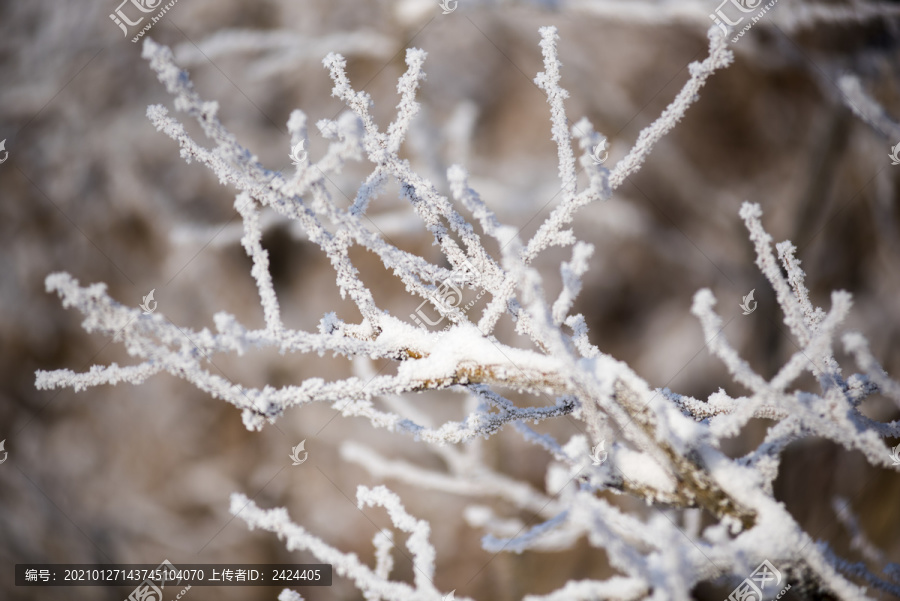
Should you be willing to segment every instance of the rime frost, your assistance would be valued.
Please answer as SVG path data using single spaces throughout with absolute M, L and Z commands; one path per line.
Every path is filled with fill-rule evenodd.
M 560 201 L 529 241 L 498 220 L 458 164 L 447 171 L 449 198 L 398 155 L 419 108 L 415 95 L 424 76 L 425 52 L 413 48 L 406 53 L 407 72 L 398 80 L 397 118 L 382 132 L 370 113 L 371 96 L 351 86 L 343 56 L 328 53 L 323 62 L 333 82 L 333 94 L 351 109 L 336 120 L 320 119 L 316 128 L 331 144 L 320 160 L 305 159 L 289 176 L 264 168 L 217 119 L 217 103 L 202 100 L 167 48 L 146 39 L 143 54 L 174 99 L 175 110 L 195 119 L 214 145 L 203 147 L 163 105 L 150 106 L 146 114 L 157 129 L 178 143 L 184 160 L 200 162 L 236 191 L 234 205 L 243 222 L 242 244 L 251 262 L 266 327 L 250 330 L 227 313 L 214 315 L 215 331 L 173 324 L 161 311 L 148 316 L 109 297 L 103 284 L 84 286 L 65 272 L 47 276 L 46 287 L 85 315 L 84 329 L 114 336 L 138 362 L 129 366 L 95 366 L 80 374 L 65 370 L 37 372 L 37 388 L 85 387 L 124 382 L 136 384 L 165 371 L 240 409 L 247 428 L 257 431 L 296 405 L 329 402 L 345 417 L 365 417 L 373 426 L 403 433 L 432 446 L 445 460 L 447 471 L 436 471 L 385 456 L 350 440 L 342 447 L 342 459 L 360 465 L 377 477 L 475 499 L 498 498 L 541 517 L 534 527 L 475 503 L 464 514 L 470 526 L 484 530 L 483 547 L 496 552 L 567 549 L 582 539 L 604 550 L 618 574 L 606 580 L 572 581 L 550 594 L 526 596 L 529 601 L 573 599 L 689 599 L 695 584 L 724 577 L 739 582 L 766 558 L 793 582 L 844 599 L 868 598 L 851 577 L 889 591 L 898 587 L 841 558 L 801 529 L 772 492 L 783 449 L 798 438 L 821 437 L 862 453 L 871 464 L 893 468 L 885 437 L 900 437 L 900 422 L 881 423 L 864 416 L 856 407 L 877 391 L 900 403 L 900 385 L 886 374 L 859 333 L 844 334 L 843 343 L 860 371 L 846 378 L 834 356 L 833 341 L 852 304 L 848 292 L 833 292 L 829 311 L 812 305 L 790 241 L 773 247 L 758 205 L 745 203 L 740 212 L 755 246 L 757 264 L 774 290 L 798 350 L 771 380 L 764 378 L 726 341 L 712 291 L 697 291 L 691 312 L 698 318 L 710 352 L 720 359 L 748 395 L 733 399 L 722 390 L 701 401 L 665 389 L 653 390 L 628 366 L 592 346 L 584 316 L 571 312 L 595 247 L 576 238 L 571 224 L 580 207 L 606 200 L 648 158 L 656 143 L 680 121 L 708 78 L 733 60 L 720 31 L 710 28 L 708 58 L 690 65 L 690 78 L 659 119 L 641 132 L 632 149 L 610 170 L 591 161 L 591 148 L 604 139 L 585 118 L 569 126 L 555 28 L 540 29 L 544 68 L 534 81 L 546 94 L 562 192 Z M 433 584 L 436 556 L 429 523 L 408 513 L 397 495 L 385 487 L 358 487 L 359 506 L 382 506 L 405 537 L 415 570 L 414 585 L 392 580 L 394 536 L 386 531 L 375 536 L 375 568 L 331 546 L 289 519 L 287 509 L 263 509 L 238 492 L 232 498 L 232 511 L 249 525 L 275 533 L 292 550 L 307 550 L 358 586 L 367 599 L 438 600 L 444 595 Z M 292 330 L 283 323 L 260 230 L 263 207 L 297 224 L 331 262 L 339 291 L 359 309 L 358 323 L 328 312 L 315 332 Z M 357 376 L 333 382 L 311 377 L 296 385 L 256 388 L 233 382 L 207 369 L 214 355 L 265 347 L 285 353 L 326 353 L 360 360 Z M 429 302 L 450 326 L 444 333 L 421 328 L 379 307 L 349 255 L 352 245 L 369 250 L 413 294 Z M 392 245 L 370 222 L 366 211 L 393 180 L 450 265 L 449 269 Z M 477 442 L 508 425 L 551 456 L 544 490 L 496 471 L 483 462 Z M 472 410 L 460 421 L 433 425 L 408 393 L 449 388 L 472 399 Z M 374 165 L 347 210 L 336 208 L 324 184 L 348 162 L 362 160 Z M 722 440 L 734 436 L 755 416 L 774 420 L 762 444 L 742 458 L 730 459 L 719 450 Z M 548 299 L 534 259 L 553 246 L 571 247 L 570 258 L 559 266 L 563 288 L 555 300 Z M 490 295 L 478 319 L 441 300 L 438 288 L 449 280 Z M 628 495 L 669 510 L 643 517 L 626 513 L 597 494 L 603 490 Z M 561 417 L 577 421 L 585 432 L 561 441 L 527 425 Z M 509 316 L 530 343 L 515 348 L 493 335 L 502 316 Z M 292 145 L 308 139 L 307 115 L 295 110 L 288 124 Z M 387 359 L 399 365 L 391 376 L 363 373 L 367 359 Z M 511 388 L 545 400 L 539 407 L 520 407 L 502 394 Z M 608 461 L 594 466 L 589 453 L 602 440 L 610 440 Z M 805 371 L 819 383 L 815 392 L 791 388 Z M 499 241 L 500 257 L 487 252 L 483 237 Z M 700 531 L 699 509 L 711 515 L 715 523 Z M 279 599 L 300 600 L 298 593 L 284 590 Z M 584 170 L 588 183 L 579 191 L 578 176 Z

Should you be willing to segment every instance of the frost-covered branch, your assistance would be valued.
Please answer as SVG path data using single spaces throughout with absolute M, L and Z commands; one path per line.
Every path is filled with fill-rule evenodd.
M 883 136 L 891 141 L 900 140 L 900 123 L 890 117 L 884 108 L 863 89 L 861 81 L 857 76 L 849 75 L 843 75 L 838 80 L 838 85 L 844 96 L 845 102 L 857 116 L 872 127 Z
M 411 533 L 407 545 L 413 554 L 416 573 L 414 586 L 389 579 L 391 563 L 385 557 L 387 550 L 383 544 L 376 543 L 379 555 L 378 566 L 374 570 L 360 561 L 355 554 L 341 552 L 290 520 L 287 512 L 284 508 L 264 510 L 244 495 L 236 493 L 231 498 L 231 513 L 245 521 L 250 529 L 262 529 L 276 534 L 285 544 L 288 550 L 301 550 L 309 552 L 322 562 L 332 564 L 334 573 L 350 580 L 361 590 L 366 591 L 368 598 L 395 601 L 442 600 L 442 594 L 435 588 L 431 579 L 434 569 L 435 550 L 429 539 L 429 528 L 427 522 L 415 519 L 408 514 L 396 495 L 383 486 L 372 489 L 360 486 L 356 494 L 360 505 L 379 505 L 385 507 L 393 523 L 397 528 Z
M 657 120 L 641 132 L 635 144 L 625 157 L 616 164 L 610 176 L 610 186 L 614 189 L 618 188 L 627 178 L 639 169 L 657 142 L 674 128 L 677 123 L 683 118 L 687 110 L 699 97 L 699 91 L 714 72 L 730 65 L 733 60 L 733 53 L 727 49 L 727 37 L 717 26 L 711 26 L 708 32 L 710 41 L 708 58 L 701 62 L 693 62 L 687 66 L 691 77 L 676 97 Z

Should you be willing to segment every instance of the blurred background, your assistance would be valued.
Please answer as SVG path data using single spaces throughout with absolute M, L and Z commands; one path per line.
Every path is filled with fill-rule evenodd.
M 316 561 L 309 553 L 289 553 L 273 534 L 253 532 L 227 512 L 231 492 L 244 492 L 263 508 L 285 506 L 294 520 L 336 547 L 372 563 L 374 533 L 389 524 L 382 509 L 356 510 L 355 486 L 381 483 L 337 454 L 342 441 L 360 442 L 387 456 L 441 471 L 445 464 L 427 446 L 318 406 L 296 409 L 258 434 L 245 430 L 238 411 L 165 374 L 141 386 L 119 385 L 80 392 L 35 390 L 34 371 L 132 362 L 118 341 L 82 330 L 82 316 L 45 291 L 44 277 L 65 270 L 84 284 L 106 281 L 111 297 L 134 307 L 153 288 L 160 313 L 185 328 L 213 327 L 212 314 L 226 310 L 253 328 L 264 324 L 233 204 L 235 194 L 202 166 L 183 162 L 173 141 L 156 131 L 145 116 L 147 104 L 173 102 L 140 55 L 141 48 L 110 19 L 116 1 L 7 0 L 0 5 L 0 135 L 9 154 L 0 169 L 0 432 L 9 459 L 0 466 L 0 599 L 124 599 L 127 588 L 16 588 L 12 568 L 15 563 L 299 563 Z M 701 329 L 688 310 L 695 290 L 709 286 L 727 323 L 725 335 L 758 372 L 770 378 L 796 349 L 737 213 L 745 199 L 762 205 L 764 225 L 776 240 L 794 241 L 815 303 L 829 309 L 831 289 L 848 289 L 856 303 L 846 328 L 861 331 L 890 375 L 900 379 L 900 223 L 897 194 L 900 168 L 891 166 L 892 131 L 867 125 L 851 112 L 836 83 L 848 74 L 895 119 L 900 117 L 899 3 L 850 1 L 815 4 L 784 0 L 733 45 L 735 64 L 713 76 L 682 123 L 659 144 L 644 167 L 606 202 L 580 211 L 575 233 L 597 247 L 576 310 L 587 316 L 593 343 L 633 368 L 652 385 L 704 399 L 721 387 L 734 396 L 746 393 L 705 349 Z M 402 153 L 446 195 L 446 167 L 461 162 L 487 204 L 528 238 L 558 201 L 559 184 L 546 97 L 531 81 L 542 66 L 538 27 L 557 25 L 569 119 L 588 118 L 609 140 L 610 168 L 674 97 L 689 76 L 688 63 L 706 58 L 710 2 L 460 2 L 448 15 L 433 1 L 179 0 L 147 35 L 171 47 L 204 99 L 219 101 L 222 123 L 271 170 L 291 170 L 286 119 L 298 107 L 309 115 L 312 161 L 327 148 L 312 124 L 343 112 L 320 60 L 331 50 L 346 55 L 352 84 L 372 94 L 377 122 L 384 129 L 395 113 L 397 77 L 404 71 L 404 49 L 413 45 L 429 52 L 419 100 L 424 106 Z M 606 554 L 583 543 L 567 553 L 492 554 L 480 549 L 481 532 L 463 523 L 467 499 L 387 481 L 413 515 L 431 521 L 439 590 L 499 601 L 552 591 L 569 580 L 610 575 Z M 900 476 L 828 441 L 807 440 L 789 447 L 774 491 L 808 532 L 853 561 L 862 559 L 831 507 L 834 496 L 847 498 L 863 530 L 889 561 L 900 562 Z M 265 240 L 286 324 L 311 331 L 328 310 L 355 324 L 360 316 L 336 291 L 333 272 L 321 252 L 290 224 L 264 212 Z M 215 363 L 230 380 L 256 386 L 297 383 L 312 375 L 335 379 L 355 373 L 345 359 L 259 352 L 242 358 L 218 356 Z M 374 223 L 393 243 L 438 262 L 442 257 L 392 185 L 369 209 Z M 548 456 L 508 428 L 483 444 L 493 468 L 543 488 Z M 381 306 L 404 318 L 420 304 L 371 255 L 357 248 L 351 255 Z M 463 395 L 444 393 L 414 397 L 437 424 L 464 416 Z M 189 599 L 275 599 L 279 588 L 194 588 Z M 334 203 L 347 207 L 370 164 L 354 165 L 329 183 Z M 740 456 L 758 445 L 770 423 L 759 420 L 728 443 L 727 454 Z M 335 576 L 333 588 L 300 588 L 306 599 L 362 599 L 355 587 Z M 558 262 L 570 258 L 570 250 L 546 252 L 539 262 L 552 301 L 559 289 Z M 900 418 L 896 405 L 875 396 L 861 407 L 868 416 L 884 421 Z M 697 599 L 720 599 L 734 587 L 725 582 L 698 586 Z M 395 551 L 395 578 L 412 581 L 410 561 Z M 539 426 L 565 440 L 577 431 L 566 423 Z M 759 309 L 744 317 L 738 305 L 753 288 Z M 289 453 L 304 439 L 308 462 L 292 467 Z M 194 123 L 177 114 L 200 143 L 208 144 Z M 534 518 L 490 501 L 498 514 Z M 644 504 L 617 497 L 621 506 L 648 513 Z M 500 337 L 519 344 L 507 322 Z M 856 368 L 837 347 L 847 375 Z M 477 320 L 485 298 L 469 314 Z

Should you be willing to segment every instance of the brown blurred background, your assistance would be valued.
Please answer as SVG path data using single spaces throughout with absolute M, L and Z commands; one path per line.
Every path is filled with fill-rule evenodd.
M 154 129 L 144 114 L 149 103 L 173 104 L 131 41 L 109 19 L 116 2 L 6 1 L 0 5 L 0 132 L 10 156 L 0 168 L 0 435 L 10 456 L 0 467 L 0 599 L 123 599 L 128 589 L 14 587 L 12 566 L 17 563 L 313 562 L 311 554 L 288 552 L 272 534 L 253 532 L 227 512 L 231 492 L 244 492 L 263 507 L 286 506 L 293 519 L 338 548 L 372 562 L 375 527 L 389 525 L 381 509 L 356 510 L 355 486 L 380 482 L 338 456 L 339 444 L 349 439 L 440 471 L 444 463 L 424 445 L 336 414 L 326 405 L 297 409 L 260 433 L 245 431 L 238 411 L 165 374 L 139 386 L 100 387 L 83 392 L 34 390 L 34 371 L 131 361 L 118 342 L 82 331 L 81 316 L 44 291 L 45 275 L 67 270 L 83 284 L 105 281 L 116 300 L 136 307 L 151 288 L 165 317 L 187 328 L 213 327 L 212 314 L 226 310 L 251 327 L 264 323 L 233 207 L 234 193 L 200 165 L 185 165 L 174 142 Z M 581 211 L 575 233 L 597 247 L 577 309 L 586 315 L 598 348 L 628 363 L 652 385 L 703 399 L 721 387 L 734 396 L 746 393 L 707 352 L 689 304 L 697 288 L 713 288 L 729 340 L 760 373 L 770 378 L 795 349 L 737 212 L 744 199 L 762 204 L 765 226 L 777 241 L 794 240 L 815 303 L 829 309 L 831 289 L 848 289 L 856 301 L 847 328 L 861 331 L 889 373 L 900 379 L 900 243 L 897 193 L 900 174 L 886 155 L 899 140 L 888 140 L 849 112 L 834 82 L 853 73 L 890 114 L 900 119 L 897 21 L 891 18 L 805 23 L 792 19 L 798 5 L 785 0 L 736 44 L 734 66 L 714 76 L 679 127 L 659 144 L 642 170 L 607 202 Z M 290 169 L 286 120 L 295 107 L 306 111 L 311 125 L 343 111 L 320 60 L 331 50 L 347 55 L 352 84 L 371 93 L 381 128 L 393 117 L 405 46 L 429 51 L 421 94 L 423 112 L 402 152 L 446 194 L 445 167 L 463 162 L 487 204 L 529 237 L 553 207 L 559 187 L 546 98 L 531 80 L 542 69 L 538 26 L 557 25 L 570 121 L 586 116 L 610 140 L 610 167 L 670 102 L 688 77 L 687 64 L 706 57 L 709 4 L 688 2 L 670 19 L 661 5 L 653 18 L 528 3 L 466 3 L 444 16 L 435 1 L 375 2 L 180 0 L 148 35 L 172 47 L 204 99 L 219 101 L 222 122 L 271 170 Z M 491 555 L 461 516 L 470 500 L 389 482 L 412 514 L 432 522 L 439 590 L 499 601 L 555 590 L 569 580 L 610 575 L 605 554 L 583 543 L 570 552 Z M 900 561 L 900 476 L 830 442 L 809 439 L 788 448 L 775 493 L 809 532 L 852 560 L 860 559 L 830 507 L 835 494 L 850 499 L 864 530 L 890 561 Z M 271 219 L 265 239 L 286 324 L 312 331 L 327 310 L 355 323 L 359 313 L 336 292 L 332 268 L 294 227 Z M 309 376 L 347 377 L 353 365 L 342 359 L 266 353 L 215 359 L 228 379 L 256 386 L 294 384 Z M 394 243 L 440 262 L 437 251 L 392 187 L 370 207 L 371 218 Z M 494 467 L 541 488 L 548 457 L 509 428 L 484 445 Z M 381 306 L 404 318 L 419 304 L 372 256 L 356 248 L 352 255 Z M 464 416 L 461 394 L 415 396 L 438 423 Z M 280 589 L 194 588 L 188 599 L 274 599 Z M 331 181 L 334 202 L 345 207 L 370 165 L 361 163 Z M 331 589 L 301 588 L 307 599 L 362 599 L 357 590 L 338 577 Z M 569 250 L 548 252 L 539 262 L 552 301 L 559 288 L 558 266 Z M 769 424 L 755 422 L 725 450 L 736 457 L 754 448 Z M 896 406 L 877 396 L 863 404 L 863 412 L 882 421 L 900 418 Z M 289 449 L 305 439 L 310 461 L 292 468 Z M 752 316 L 741 316 L 738 303 L 753 288 L 759 305 Z M 698 587 L 697 598 L 722 598 L 727 585 Z M 397 552 L 395 578 L 411 579 L 409 560 Z M 540 426 L 566 439 L 576 431 L 567 424 Z M 310 157 L 322 156 L 326 142 L 312 135 Z M 533 519 L 492 502 L 500 514 Z M 179 113 L 197 141 L 209 142 Z M 854 368 L 838 346 L 847 374 Z

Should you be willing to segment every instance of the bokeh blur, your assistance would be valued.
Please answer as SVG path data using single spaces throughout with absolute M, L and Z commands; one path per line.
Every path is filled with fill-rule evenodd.
M 117 1 L 4 0 L 0 5 L 0 135 L 9 154 L 0 169 L 0 429 L 9 459 L 0 465 L 0 599 L 120 600 L 130 591 L 114 588 L 15 588 L 12 567 L 18 563 L 299 563 L 316 561 L 310 554 L 288 552 L 275 536 L 252 531 L 228 513 L 230 493 L 242 491 L 263 507 L 286 507 L 293 519 L 334 546 L 373 562 L 372 536 L 389 523 L 381 509 L 356 509 L 355 486 L 381 482 L 338 456 L 338 446 L 348 439 L 436 470 L 442 461 L 421 442 L 340 417 L 327 405 L 296 409 L 258 434 L 246 431 L 237 410 L 170 376 L 80 392 L 35 390 L 34 371 L 133 361 L 116 340 L 83 331 L 80 316 L 44 290 L 46 275 L 66 270 L 84 284 L 104 281 L 118 302 L 135 306 L 153 288 L 159 311 L 175 323 L 196 329 L 213 326 L 212 315 L 225 310 L 254 328 L 264 323 L 233 203 L 235 193 L 200 165 L 184 163 L 174 142 L 154 129 L 145 115 L 148 104 L 173 102 L 141 56 L 141 48 L 110 19 Z M 760 373 L 770 378 L 796 349 L 770 288 L 760 272 L 737 210 L 745 199 L 762 205 L 764 225 L 776 240 L 794 241 L 815 303 L 828 309 L 834 288 L 852 292 L 855 306 L 846 328 L 861 331 L 890 375 L 900 378 L 900 167 L 890 165 L 891 139 L 853 114 L 836 83 L 848 74 L 895 119 L 900 119 L 900 50 L 897 19 L 889 2 L 830 2 L 820 5 L 785 0 L 733 45 L 735 64 L 712 78 L 682 123 L 659 144 L 644 167 L 606 202 L 581 211 L 575 233 L 597 247 L 576 309 L 587 316 L 593 344 L 627 363 L 652 385 L 703 399 L 721 387 L 736 397 L 744 392 L 705 349 L 700 327 L 689 311 L 695 290 L 711 287 L 728 322 L 724 335 Z M 204 99 L 219 101 L 221 121 L 271 170 L 291 170 L 286 119 L 298 107 L 314 122 L 343 112 L 320 60 L 330 51 L 346 55 L 352 84 L 370 93 L 381 128 L 393 117 L 405 47 L 428 50 L 420 116 L 402 152 L 446 194 L 446 167 L 458 162 L 470 169 L 473 186 L 503 220 L 530 236 L 552 208 L 560 189 L 546 97 L 531 80 L 542 67 L 538 27 L 558 26 L 569 119 L 587 118 L 609 139 L 608 167 L 620 159 L 687 81 L 689 62 L 705 58 L 713 2 L 460 2 L 446 15 L 436 1 L 266 0 L 179 0 L 146 35 L 171 47 Z M 490 554 L 461 516 L 470 499 L 388 481 L 412 514 L 431 521 L 439 590 L 499 601 L 555 590 L 568 580 L 612 574 L 605 555 L 584 542 L 568 553 Z M 834 496 L 848 499 L 865 533 L 894 562 L 900 561 L 900 473 L 869 466 L 861 455 L 825 441 L 807 440 L 788 449 L 774 493 L 809 532 L 849 558 L 861 559 L 831 507 Z M 338 295 L 331 266 L 294 226 L 265 213 L 267 247 L 286 324 L 313 331 L 326 311 L 358 323 L 356 308 Z M 258 386 L 349 376 L 355 367 L 341 358 L 264 353 L 215 359 L 230 380 Z M 374 224 L 397 245 L 441 262 L 420 221 L 404 205 L 394 185 L 370 207 Z M 549 457 L 510 428 L 483 444 L 495 468 L 540 487 Z M 420 303 L 370 255 L 357 248 L 351 253 L 380 306 L 403 318 Z M 444 393 L 415 397 L 436 424 L 463 416 L 463 395 Z M 192 588 L 191 600 L 275 599 L 279 588 Z M 370 165 L 361 163 L 330 183 L 335 204 L 348 206 Z M 730 442 L 727 454 L 738 457 L 758 444 L 770 423 L 758 421 Z M 546 253 L 538 263 L 552 297 L 569 249 Z M 335 576 L 333 588 L 301 590 L 309 600 L 363 598 L 349 583 Z M 862 409 L 880 421 L 900 418 L 896 405 L 875 396 Z M 697 587 L 697 598 L 722 598 L 728 583 Z M 293 467 L 288 454 L 303 439 L 310 461 Z M 743 317 L 738 303 L 753 288 L 759 310 Z M 412 580 L 410 562 L 397 552 L 396 578 Z M 310 157 L 321 156 L 327 142 L 312 135 Z M 564 439 L 576 431 L 569 425 L 547 425 Z M 653 510 L 622 498 L 618 503 L 638 513 Z M 178 114 L 198 141 L 206 143 L 197 126 Z M 505 340 L 522 344 L 506 323 Z M 838 347 L 847 374 L 855 368 Z

